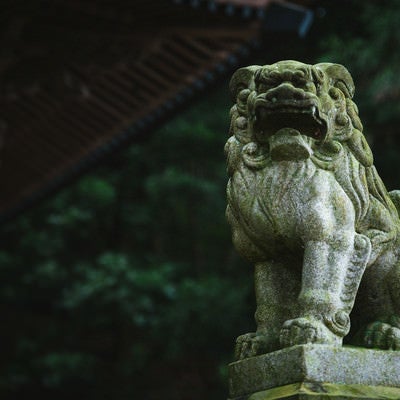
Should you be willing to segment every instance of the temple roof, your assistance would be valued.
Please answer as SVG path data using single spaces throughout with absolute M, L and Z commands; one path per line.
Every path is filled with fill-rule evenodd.
M 2 111 L 0 121 L 0 141 L 2 156 L 0 175 L 2 190 L 0 201 L 0 220 L 7 219 L 60 187 L 112 152 L 144 136 L 219 78 L 232 70 L 260 44 L 262 28 L 269 22 L 266 18 L 268 8 L 279 7 L 282 13 L 294 8 L 301 12 L 312 1 L 273 2 L 269 0 L 217 0 L 213 1 L 121 0 L 46 0 L 31 2 L 19 0 L 5 0 L 0 25 L 0 103 Z

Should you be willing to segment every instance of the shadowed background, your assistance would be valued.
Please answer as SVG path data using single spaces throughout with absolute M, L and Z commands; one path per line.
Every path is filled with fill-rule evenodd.
M 226 174 L 223 146 L 227 138 L 230 102 L 227 86 L 230 72 L 245 64 L 269 64 L 282 59 L 296 59 L 309 63 L 325 61 L 342 63 L 351 71 L 356 85 L 356 99 L 366 135 L 374 151 L 377 168 L 389 190 L 399 188 L 400 137 L 397 133 L 400 116 L 400 51 L 400 4 L 395 0 L 377 1 L 305 1 L 315 20 L 308 27 L 307 12 L 298 20 L 283 19 L 278 27 L 270 4 L 254 1 L 248 8 L 229 2 L 152 2 L 152 9 L 130 16 L 129 2 L 70 2 L 56 20 L 48 17 L 56 14 L 46 1 L 22 9 L 18 2 L 10 2 L 2 33 L 2 120 L 0 127 L 4 141 L 2 151 L 3 191 L 0 262 L 0 313 L 1 317 L 0 394 L 4 400 L 33 397 L 67 399 L 74 397 L 93 399 L 219 399 L 227 397 L 226 364 L 231 361 L 234 337 L 254 329 L 253 311 L 252 267 L 238 258 L 231 244 L 229 229 L 224 218 Z M 130 35 L 133 21 L 142 16 L 140 46 L 135 46 Z M 170 35 L 154 42 L 155 26 L 167 29 Z M 29 21 L 41 27 L 34 36 L 29 34 Z M 50 42 L 51 53 L 41 53 L 40 44 Z M 154 50 L 143 43 L 159 43 Z M 114 24 L 124 14 L 123 24 Z M 196 58 L 189 50 L 197 47 Z M 140 52 L 130 53 L 131 48 L 140 48 Z M 187 24 L 196 21 L 202 28 Z M 36 68 L 26 67 L 36 60 Z M 59 27 L 63 20 L 69 29 Z M 61 28 L 54 37 L 54 26 Z M 62 0 L 53 3 L 63 8 Z

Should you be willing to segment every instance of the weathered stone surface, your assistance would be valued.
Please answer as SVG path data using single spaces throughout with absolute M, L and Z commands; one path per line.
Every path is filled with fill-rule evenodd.
M 227 188 L 227 217 L 231 226 L 234 245 L 240 254 L 255 264 L 256 310 L 257 330 L 239 337 L 236 344 L 236 359 L 242 359 L 300 344 L 314 343 L 341 346 L 345 336 L 352 345 L 400 350 L 400 223 L 398 209 L 400 205 L 400 190 L 388 193 L 373 164 L 373 155 L 363 134 L 357 107 L 353 101 L 354 82 L 344 66 L 327 63 L 309 65 L 294 61 L 282 61 L 271 65 L 246 67 L 237 71 L 232 78 L 230 88 L 235 104 L 231 110 L 230 136 L 226 145 L 229 180 Z
M 229 366 L 230 384 L 230 400 L 259 400 L 291 398 L 311 399 L 326 398 L 344 399 L 342 398 L 400 399 L 400 352 L 343 347 L 337 347 L 326 345 L 298 345 L 271 353 L 234 362 Z

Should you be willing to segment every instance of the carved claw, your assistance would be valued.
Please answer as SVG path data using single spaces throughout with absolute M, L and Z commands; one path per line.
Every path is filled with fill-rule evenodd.
M 268 352 L 269 346 L 269 341 L 267 336 L 262 335 L 255 333 L 248 333 L 238 337 L 236 340 L 235 351 L 235 359 L 239 360 L 251 357 L 262 354 Z
M 400 350 L 400 329 L 389 324 L 380 321 L 369 324 L 366 329 L 363 340 L 366 347 L 373 348 L 377 348 L 387 350 Z
M 323 322 L 312 317 L 305 318 L 299 318 L 287 321 L 284 324 L 280 334 L 280 342 L 283 347 L 288 347 L 301 344 L 313 343 L 330 344 L 339 344 L 340 338 L 328 329 Z

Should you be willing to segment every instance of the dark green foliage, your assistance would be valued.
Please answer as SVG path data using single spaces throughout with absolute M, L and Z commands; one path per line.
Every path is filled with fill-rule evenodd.
M 227 137 L 229 100 L 226 81 L 218 93 L 206 94 L 200 103 L 156 132 L 144 144 L 136 144 L 35 209 L 2 228 L 0 259 L 0 297 L 1 333 L 0 394 L 4 400 L 40 396 L 41 400 L 81 398 L 94 399 L 219 399 L 227 397 L 226 365 L 232 358 L 233 341 L 236 336 L 253 329 L 252 268 L 237 258 L 230 241 L 230 233 L 224 217 L 226 176 L 223 146 Z M 368 138 L 372 142 L 378 168 L 389 187 L 400 187 L 397 168 L 399 157 L 399 81 L 397 71 L 399 62 L 400 6 L 396 0 L 378 2 L 372 1 L 326 2 L 327 16 L 316 23 L 307 42 L 303 43 L 305 51 L 313 48 L 311 62 L 334 61 L 348 66 L 356 81 L 357 99 Z M 276 61 L 263 58 L 263 64 Z
M 241 265 L 230 244 L 230 233 L 224 219 L 226 174 L 223 147 L 227 134 L 229 101 L 223 92 L 213 95 L 190 112 L 166 125 L 143 145 L 134 145 L 126 152 L 11 224 L 3 227 L 0 271 L 2 282 L 0 297 L 7 322 L 3 328 L 2 343 L 14 343 L 16 348 L 4 350 L 0 386 L 3 397 L 15 398 L 27 392 L 40 394 L 41 398 L 70 398 L 74 395 L 90 398 L 136 398 L 157 399 L 200 398 L 208 389 L 222 397 L 226 394 L 225 367 L 230 360 L 234 337 L 251 325 L 251 275 L 247 266 Z M 197 393 L 189 395 L 194 386 Z
M 386 0 L 378 2 L 368 1 L 363 4 L 357 1 L 348 1 L 349 13 L 342 12 L 343 24 L 348 24 L 349 29 L 343 29 L 340 33 L 334 32 L 327 36 L 322 43 L 322 48 L 325 52 L 323 59 L 328 58 L 347 65 L 357 79 L 357 91 L 362 93 L 358 102 L 365 120 L 371 123 L 382 124 L 388 122 L 393 124 L 393 119 L 400 120 L 400 101 L 394 101 L 399 98 L 400 84 L 398 77 L 398 66 L 400 62 L 400 55 L 398 49 L 400 45 L 400 27 L 398 20 L 400 13 L 400 3 L 395 0 Z
M 377 168 L 389 189 L 400 188 L 400 180 L 396 172 L 399 159 L 400 136 L 397 131 L 400 124 L 400 81 L 398 71 L 400 63 L 400 26 L 398 22 L 400 17 L 400 2 L 392 0 L 375 1 L 371 0 L 363 2 L 352 0 L 340 2 L 325 1 L 328 13 L 326 19 L 327 25 L 320 28 L 319 36 L 323 37 L 319 42 L 320 54 L 317 61 L 327 61 L 341 63 L 347 66 L 354 78 L 356 86 L 355 100 L 360 110 L 361 119 L 364 125 L 365 134 L 373 148 Z

